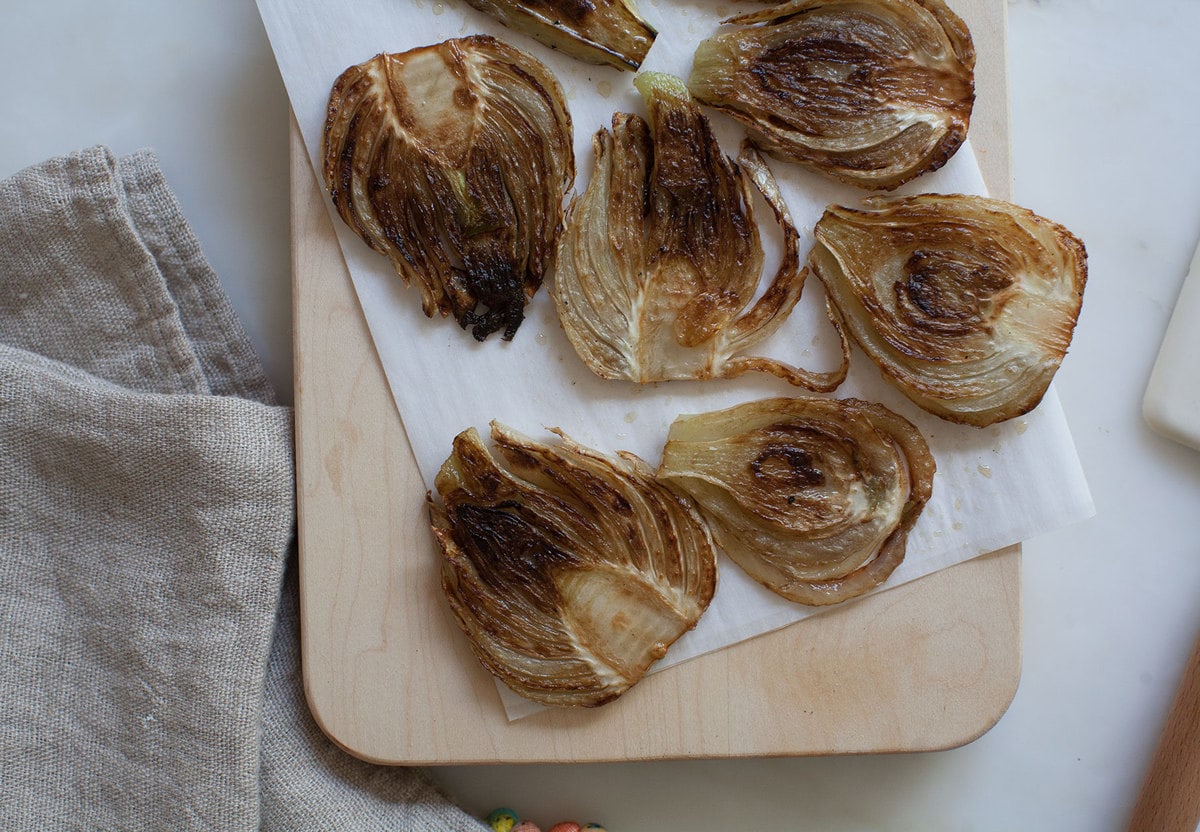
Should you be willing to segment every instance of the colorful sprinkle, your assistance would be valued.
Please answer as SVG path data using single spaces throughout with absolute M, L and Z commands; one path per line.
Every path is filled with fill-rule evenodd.
M 494 832 L 511 832 L 521 822 L 519 817 L 513 810 L 502 807 L 494 810 L 487 816 L 486 822 Z

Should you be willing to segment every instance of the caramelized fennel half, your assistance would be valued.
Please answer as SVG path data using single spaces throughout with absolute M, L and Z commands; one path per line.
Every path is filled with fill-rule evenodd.
M 872 197 L 861 210 L 831 205 L 817 225 L 808 265 L 820 279 L 849 332 L 893 384 L 920 407 L 947 420 L 983 427 L 1021 415 L 1038 406 L 1072 340 L 1088 276 L 1085 245 L 1063 227 L 1016 205 L 977 196 L 923 195 L 903 198 Z
M 572 125 L 561 88 L 546 67 L 528 55 L 489 36 L 471 36 L 397 54 L 382 54 L 343 72 L 331 91 L 324 132 L 324 179 L 339 216 L 371 248 L 388 257 L 405 284 L 418 286 L 425 315 L 451 315 L 479 341 L 496 331 L 511 340 L 523 319 L 525 302 L 536 292 L 553 260 L 555 241 L 562 225 L 562 198 L 574 179 Z
M 442 501 L 428 500 L 432 529 L 443 553 L 442 586 L 455 617 L 482 665 L 520 695 L 549 706 L 599 706 L 614 699 L 630 688 L 679 636 L 693 627 L 711 600 L 716 584 L 715 550 L 708 529 L 690 501 L 655 480 L 649 467 L 634 455 L 605 456 L 562 437 L 561 447 L 548 447 L 493 422 L 492 439 L 509 470 L 500 467 L 473 428 L 460 434 L 434 483 Z
M 726 20 L 740 28 L 722 31 L 698 45 L 689 87 L 696 98 L 744 123 L 757 146 L 774 155 L 796 161 L 849 184 L 872 189 L 890 189 L 945 164 L 965 140 L 974 101 L 974 49 L 966 25 L 940 0 L 797 0 Z
M 656 37 L 656 32 L 637 12 L 635 5 L 631 0 L 467 0 L 471 5 L 493 17 L 509 27 L 529 35 L 544 44 L 585 62 L 609 65 L 620 69 L 635 70 L 639 68 Z
M 646 102 L 650 122 L 632 114 L 615 114 L 611 131 L 601 129 L 593 139 L 597 162 L 586 192 L 571 203 L 566 230 L 561 238 L 552 293 L 565 332 L 583 361 L 600 377 L 643 383 L 674 379 L 731 378 L 750 371 L 767 372 L 808 390 L 829 391 L 842 382 L 848 365 L 848 344 L 841 332 L 842 366 L 829 373 L 813 373 L 772 359 L 739 354 L 778 329 L 801 296 L 805 274 L 801 267 L 800 239 L 769 169 L 755 152 L 747 148 L 736 163 L 723 154 L 706 119 L 678 79 L 659 73 L 642 73 L 634 81 Z M 763 267 L 763 251 L 752 207 L 751 186 L 764 196 L 784 234 L 784 257 L 772 281 L 753 306 Z
M 657 476 L 693 497 L 699 503 L 722 550 L 755 580 L 787 599 L 810 605 L 829 605 L 855 597 L 883 583 L 904 558 L 907 535 L 931 495 L 935 464 L 926 442 L 911 423 L 881 405 L 852 399 L 780 398 L 746 403 L 719 412 L 682 416 L 672 424 Z

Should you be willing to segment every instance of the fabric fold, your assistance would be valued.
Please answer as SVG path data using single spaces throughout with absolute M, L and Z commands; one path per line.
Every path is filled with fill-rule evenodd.
M 481 824 L 450 804 L 418 770 L 378 768 L 350 758 L 322 735 L 305 707 L 300 674 L 293 532 L 295 504 L 291 410 L 280 406 L 239 321 L 149 151 L 118 159 L 105 148 L 93 148 L 22 171 L 0 183 L 0 667 L 0 828 L 8 830 L 481 829 Z
M 124 187 L 118 176 L 115 157 L 105 148 L 93 148 L 23 170 L 0 185 L 0 343 L 21 347 L 65 363 L 130 389 L 166 393 L 210 393 L 210 388 L 188 340 L 177 307 L 169 295 L 160 269 L 130 217 Z
M 11 347 L 0 347 L 0 436 L 5 437 L 0 462 L 0 620 L 3 633 L 0 733 L 4 736 L 0 780 L 4 783 L 0 825 L 4 829 L 119 828 L 254 828 L 257 824 L 261 690 L 293 512 L 288 411 L 238 399 L 189 394 L 162 395 L 95 383 L 89 375 L 33 358 Z

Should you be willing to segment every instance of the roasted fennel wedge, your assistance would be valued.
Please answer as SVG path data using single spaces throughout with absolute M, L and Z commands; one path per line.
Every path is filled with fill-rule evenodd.
M 1020 206 L 980 196 L 930 195 L 901 198 L 873 197 L 860 209 L 831 205 L 817 224 L 809 262 L 849 332 L 890 381 L 920 407 L 950 421 L 983 427 L 1024 414 L 1038 405 L 1070 346 L 1088 275 L 1085 245 L 1063 227 Z
M 881 405 L 853 399 L 838 400 L 809 397 L 759 400 L 712 413 L 681 416 L 671 426 L 657 477 L 689 494 L 699 503 L 722 550 L 755 580 L 785 598 L 808 605 L 829 605 L 853 598 L 883 583 L 904 558 L 907 535 L 931 495 L 935 464 L 924 438 L 910 422 Z
M 927 171 L 937 170 L 953 155 L 965 139 L 974 102 L 974 49 L 966 25 L 940 0 L 795 0 L 764 10 L 743 14 L 726 21 L 739 27 L 722 31 L 698 45 L 689 86 L 696 99 L 745 123 L 756 145 L 769 153 L 798 162 L 847 183 L 870 189 L 891 189 Z
M 585 62 L 610 65 L 620 69 L 638 69 L 656 38 L 656 31 L 639 15 L 632 0 L 467 0 L 470 4 L 511 28 L 529 35 L 544 44 Z
M 805 274 L 801 267 L 800 239 L 770 170 L 754 150 L 746 148 L 737 163 L 723 155 L 708 122 L 679 79 L 660 73 L 641 73 L 634 80 L 645 101 L 649 120 L 621 112 L 593 138 L 596 166 L 586 192 L 573 200 L 559 248 L 552 294 L 566 334 L 584 363 L 600 377 L 643 383 L 675 379 L 730 378 L 753 370 L 773 374 L 792 384 L 819 391 L 833 390 L 845 377 L 849 347 L 841 332 L 842 366 L 829 373 L 814 373 L 772 359 L 741 354 L 779 328 L 800 297 Z M 763 250 L 752 206 L 752 186 L 764 196 L 784 234 L 784 254 L 774 278 L 753 305 L 763 269 Z
M 562 225 L 562 198 L 574 179 L 572 125 L 562 90 L 547 68 L 529 55 L 487 36 L 471 36 L 397 54 L 382 54 L 344 71 L 332 88 L 324 131 L 324 180 L 340 217 L 371 248 L 387 256 L 405 284 L 418 286 L 425 315 L 451 315 L 479 341 L 498 330 L 510 340 L 523 320 L 525 302 L 536 292 L 553 260 L 555 242 Z
M 520 695 L 549 706 L 599 706 L 614 699 L 629 689 L 678 637 L 694 626 L 711 600 L 716 584 L 715 550 L 709 531 L 691 502 L 655 480 L 650 467 L 632 454 L 603 455 L 562 437 L 561 446 L 551 448 L 493 422 L 492 439 L 508 470 L 500 466 L 473 428 L 460 434 L 434 483 L 441 501 L 428 500 L 432 529 L 443 553 L 442 586 L 454 615 L 482 665 Z

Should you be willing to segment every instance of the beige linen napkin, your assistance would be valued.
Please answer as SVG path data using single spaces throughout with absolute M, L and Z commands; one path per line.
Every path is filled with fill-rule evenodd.
M 294 513 L 291 414 L 275 397 L 248 340 L 149 152 L 118 160 L 101 147 L 32 167 L 0 183 L 0 829 L 240 830 L 245 829 L 478 830 L 482 825 L 448 803 L 418 771 L 373 767 L 343 754 L 320 733 L 304 705 L 300 681 L 295 571 L 289 559 Z

